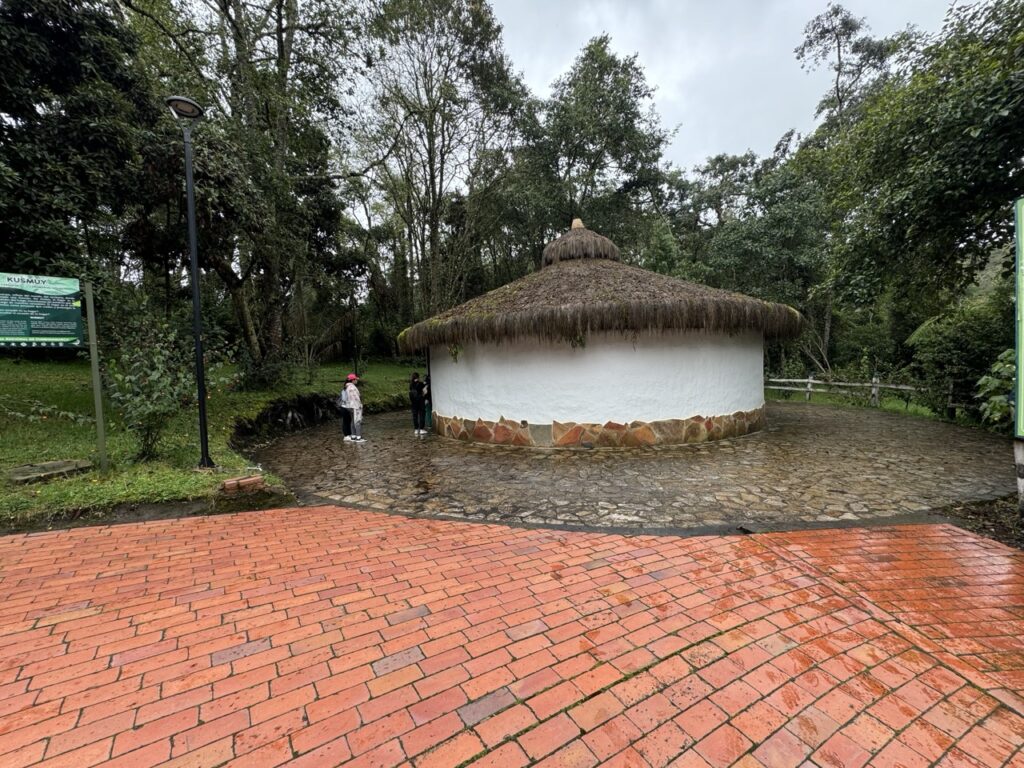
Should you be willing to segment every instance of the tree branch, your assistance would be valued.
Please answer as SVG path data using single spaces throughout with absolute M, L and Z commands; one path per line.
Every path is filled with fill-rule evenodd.
M 298 180 L 346 180 L 364 177 L 372 171 L 386 162 L 395 152 L 402 138 L 403 129 L 410 118 L 416 112 L 410 112 L 404 116 L 401 123 L 396 130 L 394 138 L 390 145 L 384 154 L 370 163 L 361 170 L 342 173 L 314 175 L 291 177 Z
M 175 33 L 164 24 L 164 22 L 148 11 L 140 7 L 132 0 L 119 0 L 127 9 L 149 20 L 170 40 L 172 44 L 185 59 L 200 79 L 214 86 L 226 104 L 226 96 L 220 84 L 206 75 L 192 57 L 186 48 L 179 42 L 179 38 L 195 30 L 187 29 Z

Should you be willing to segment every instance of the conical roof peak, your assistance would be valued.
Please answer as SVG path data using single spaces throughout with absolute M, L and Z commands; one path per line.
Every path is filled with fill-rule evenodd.
M 616 261 L 621 260 L 619 249 L 611 240 L 586 228 L 580 218 L 574 218 L 569 230 L 545 246 L 541 266 L 545 267 L 563 261 L 578 259 L 606 259 Z

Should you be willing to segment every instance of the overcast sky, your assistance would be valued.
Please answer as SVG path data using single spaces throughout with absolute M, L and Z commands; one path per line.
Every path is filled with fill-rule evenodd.
M 803 133 L 813 128 L 815 107 L 828 85 L 828 71 L 807 72 L 796 61 L 792 50 L 801 43 L 805 24 L 826 7 L 826 0 L 489 0 L 503 28 L 505 47 L 514 64 L 537 95 L 548 95 L 552 81 L 567 70 L 583 45 L 593 37 L 607 31 L 617 54 L 637 54 L 651 84 L 656 85 L 655 104 L 665 127 L 679 129 L 666 155 L 675 165 L 689 169 L 711 155 L 753 150 L 760 156 L 771 152 L 778 138 L 792 127 Z M 874 36 L 887 36 L 911 24 L 929 33 L 940 29 L 950 0 L 845 0 L 841 3 L 856 15 L 865 18 Z

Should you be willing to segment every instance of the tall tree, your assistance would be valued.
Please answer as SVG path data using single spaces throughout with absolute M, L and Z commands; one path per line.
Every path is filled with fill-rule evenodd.
M 626 245 L 644 240 L 645 219 L 637 214 L 643 209 L 651 210 L 657 203 L 656 196 L 663 180 L 662 154 L 670 135 L 661 127 L 653 105 L 653 91 L 635 55 L 623 57 L 614 54 L 608 34 L 589 40 L 566 75 L 556 80 L 544 109 L 542 146 L 557 186 L 555 218 L 560 229 L 577 216 Z
M 189 70 L 213 103 L 211 114 L 196 131 L 198 197 L 205 200 L 210 221 L 222 236 L 221 247 L 201 248 L 201 262 L 220 277 L 234 307 L 248 358 L 256 368 L 271 364 L 286 354 L 284 318 L 293 299 L 297 310 L 308 305 L 309 286 L 299 295 L 296 282 L 321 273 L 341 277 L 355 267 L 339 248 L 337 235 L 342 209 L 336 190 L 336 177 L 346 174 L 334 165 L 332 135 L 345 120 L 342 98 L 350 72 L 359 65 L 355 43 L 360 17 L 344 0 L 260 0 L 208 0 L 196 6 L 181 0 L 121 0 L 137 17 L 137 22 L 161 47 L 161 60 L 177 59 L 176 74 Z M 204 189 L 202 181 L 217 177 L 222 183 L 217 190 Z M 223 193 L 234 192 L 230 201 Z
M 831 373 L 832 332 L 838 303 L 851 291 L 839 264 L 848 255 L 850 244 L 851 203 L 839 192 L 845 172 L 839 165 L 834 147 L 841 142 L 860 115 L 864 104 L 887 80 L 895 55 L 914 43 L 915 36 L 910 30 L 890 38 L 877 39 L 870 36 L 864 19 L 855 17 L 842 6 L 831 4 L 805 26 L 803 43 L 795 49 L 796 58 L 809 70 L 826 64 L 833 74 L 832 86 L 818 105 L 817 114 L 826 119 L 803 143 L 794 160 L 802 178 L 821 187 L 820 208 L 824 237 L 818 283 L 810 287 L 810 300 L 807 304 L 809 323 L 805 337 L 805 353 L 826 376 Z
M 366 158 L 385 157 L 373 171 L 381 191 L 405 226 L 405 242 L 402 252 L 418 286 L 419 310 L 427 315 L 451 305 L 464 297 L 464 281 L 471 252 L 466 239 L 448 237 L 455 200 L 476 193 L 479 172 L 486 167 L 485 154 L 505 152 L 512 136 L 509 118 L 522 93 L 500 44 L 500 28 L 486 4 L 464 0 L 387 0 L 376 28 L 384 46 L 383 58 L 372 79 L 373 98 L 363 134 Z
M 3 269 L 11 271 L 51 272 L 92 270 L 116 257 L 118 216 L 125 210 L 137 186 L 138 159 L 145 131 L 155 124 L 157 114 L 148 82 L 132 62 L 137 53 L 137 41 L 117 9 L 102 0 L 11 0 L 0 4 L 0 44 L 6 55 L 0 78 L 0 238 L 4 243 Z
M 888 71 L 888 65 L 892 56 L 914 39 L 913 31 L 909 30 L 889 38 L 870 37 L 865 19 L 856 17 L 842 6 L 830 3 L 824 11 L 809 22 L 804 29 L 804 41 L 794 50 L 797 58 L 806 69 L 815 69 L 824 64 L 833 72 L 833 85 L 818 104 L 816 115 L 842 123 L 848 116 L 848 111 L 862 101 L 871 82 Z

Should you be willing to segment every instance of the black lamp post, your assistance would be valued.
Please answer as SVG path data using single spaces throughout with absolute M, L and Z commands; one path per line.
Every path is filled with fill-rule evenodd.
M 193 324 L 199 415 L 199 427 L 201 450 L 200 467 L 213 467 L 214 464 L 209 454 L 206 406 L 206 390 L 203 354 L 196 224 L 190 129 L 193 121 L 201 118 L 204 110 L 193 100 L 180 96 L 170 96 L 165 101 L 175 119 L 183 119 L 188 226 L 190 253 L 190 261 L 193 304 Z

